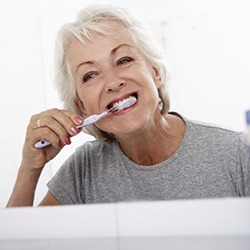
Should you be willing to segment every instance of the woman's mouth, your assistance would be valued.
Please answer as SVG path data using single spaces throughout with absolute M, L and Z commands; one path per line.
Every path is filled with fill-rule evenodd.
M 125 98 L 118 101 L 113 102 L 111 103 L 107 106 L 108 110 L 112 110 L 110 111 L 114 113 L 125 109 L 126 109 L 134 105 L 137 101 L 138 96 L 137 93 L 134 93 L 130 95 Z

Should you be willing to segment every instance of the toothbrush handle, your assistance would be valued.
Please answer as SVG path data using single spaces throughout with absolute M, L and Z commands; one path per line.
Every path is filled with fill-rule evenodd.
M 46 140 L 41 140 L 37 142 L 34 146 L 35 148 L 40 149 L 38 148 L 43 148 L 50 145 L 52 143 L 50 141 Z
M 92 124 L 96 122 L 109 114 L 109 113 L 108 109 L 107 111 L 105 111 L 101 113 L 92 115 L 86 118 L 81 125 L 75 127 L 79 129 Z
M 106 111 L 105 111 L 99 114 L 95 114 L 90 116 L 85 119 L 81 125 L 76 126 L 77 129 L 80 129 L 84 127 L 92 124 L 96 122 L 109 114 L 111 112 L 108 110 Z M 35 148 L 40 149 L 38 148 L 43 148 L 47 146 L 51 145 L 51 142 L 47 140 L 41 140 L 37 142 L 34 146 Z

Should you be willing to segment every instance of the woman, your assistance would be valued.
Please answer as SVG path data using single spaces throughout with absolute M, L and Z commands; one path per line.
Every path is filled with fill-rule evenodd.
M 122 9 L 111 6 L 97 6 L 89 7 L 81 11 L 75 23 L 63 26 L 58 36 L 56 70 L 56 78 L 58 89 L 65 106 L 65 110 L 54 109 L 45 111 L 32 117 L 28 126 L 23 151 L 23 156 L 16 183 L 7 206 L 24 206 L 33 205 L 34 195 L 37 183 L 45 164 L 56 156 L 64 146 L 70 144 L 70 137 L 79 134 L 77 127 L 86 117 L 106 110 L 131 97 L 136 100 L 131 106 L 117 112 L 112 112 L 107 116 L 84 130 L 96 137 L 96 141 L 86 143 L 78 148 L 74 154 L 66 161 L 55 176 L 48 184 L 49 190 L 40 205 L 74 204 L 112 202 L 138 200 L 160 200 L 250 196 L 250 163 L 247 151 L 247 144 L 244 134 L 209 125 L 191 121 L 176 113 L 169 112 L 169 99 L 166 91 L 167 73 L 161 51 L 154 45 L 150 36 L 146 33 L 141 24 Z M 34 143 L 44 139 L 49 140 L 52 144 L 42 149 L 35 148 Z

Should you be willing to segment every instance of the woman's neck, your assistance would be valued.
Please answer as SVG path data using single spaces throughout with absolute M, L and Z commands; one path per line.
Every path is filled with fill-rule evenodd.
M 157 164 L 166 160 L 172 156 L 176 151 L 179 147 L 181 143 L 185 133 L 185 122 L 179 117 L 172 115 L 167 115 L 166 118 L 162 117 L 162 119 L 155 122 L 150 128 L 146 128 L 142 130 L 138 133 L 132 135 L 132 134 L 120 137 L 117 137 L 121 150 L 133 161 L 138 164 L 146 166 Z

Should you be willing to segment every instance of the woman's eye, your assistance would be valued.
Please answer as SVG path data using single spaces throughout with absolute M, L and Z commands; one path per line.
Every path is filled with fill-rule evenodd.
M 83 81 L 84 83 L 89 81 L 93 79 L 95 79 L 93 78 L 97 75 L 95 74 L 97 73 L 91 72 L 88 73 L 83 76 Z
M 123 58 L 120 58 L 122 59 L 118 60 L 117 64 L 118 66 L 121 65 L 125 65 L 131 62 L 132 60 L 133 62 L 133 58 L 127 57 Z

